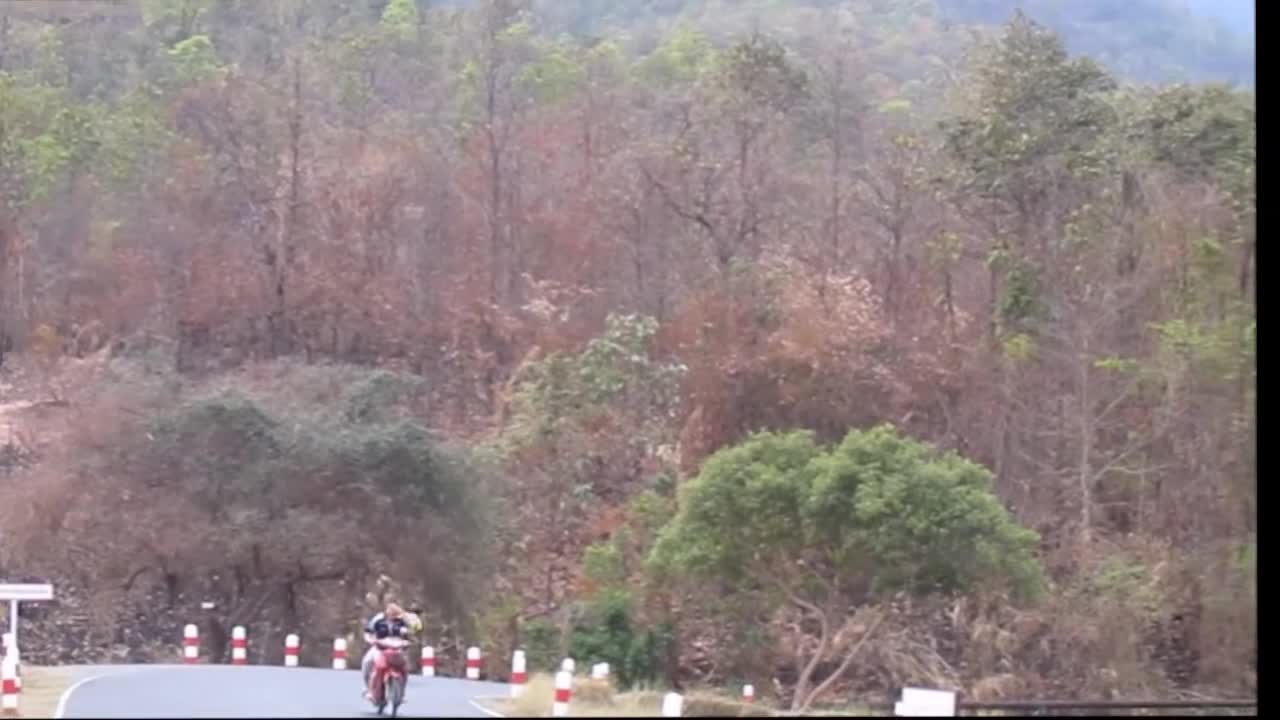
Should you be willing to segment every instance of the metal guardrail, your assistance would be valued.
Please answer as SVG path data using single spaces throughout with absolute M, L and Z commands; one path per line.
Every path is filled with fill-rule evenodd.
M 1253 710 L 1252 715 L 1257 715 L 1258 700 L 1222 699 L 1218 700 L 1107 700 L 1081 701 L 1053 700 L 1003 701 L 980 702 L 972 701 L 959 701 L 956 705 L 957 716 L 985 713 L 1011 713 L 1023 716 L 1046 716 L 1079 713 L 1097 713 L 1104 711 L 1178 710 L 1211 712 L 1231 709 L 1242 710 Z M 893 712 L 893 703 L 875 703 L 872 707 L 890 716 Z M 1133 715 L 1133 712 L 1122 712 L 1123 715 Z
M 1052 715 L 1074 712 L 1128 711 L 1120 714 L 1131 714 L 1135 711 L 1149 710 L 1156 711 L 1180 710 L 1219 711 L 1229 709 L 1252 709 L 1256 715 L 1257 700 L 1146 700 L 1050 701 L 970 702 L 957 703 L 957 715 L 987 712 L 1007 712 L 1022 715 Z
M 1070 709 L 1124 709 L 1147 708 L 1155 709 L 1184 708 L 1253 707 L 1257 707 L 1257 700 L 1220 700 L 1216 701 L 1190 700 L 1112 701 L 1108 700 L 1092 701 L 1046 701 L 962 702 L 958 704 L 959 709 L 984 710 L 1025 710 L 1057 708 Z

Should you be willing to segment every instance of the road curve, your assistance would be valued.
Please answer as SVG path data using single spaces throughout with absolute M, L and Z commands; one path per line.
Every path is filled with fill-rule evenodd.
M 259 666 L 182 666 L 143 665 L 107 668 L 71 687 L 63 697 L 58 718 L 190 718 L 213 717 L 325 718 L 376 717 L 376 710 L 360 697 L 361 679 L 359 672 Z M 510 687 L 505 684 L 411 675 L 404 705 L 399 709 L 401 717 L 489 717 L 473 701 L 480 697 L 507 697 Z

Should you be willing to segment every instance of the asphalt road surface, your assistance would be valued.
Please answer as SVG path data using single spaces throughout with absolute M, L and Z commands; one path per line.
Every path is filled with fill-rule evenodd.
M 64 697 L 61 718 L 173 718 L 230 717 L 307 718 L 377 717 L 375 708 L 361 697 L 361 676 L 358 671 L 252 666 L 145 666 L 103 669 L 103 673 L 72 687 Z M 414 675 L 409 678 L 405 704 L 400 707 L 400 717 L 490 717 L 472 702 L 479 697 L 507 697 L 510 690 L 506 684 Z

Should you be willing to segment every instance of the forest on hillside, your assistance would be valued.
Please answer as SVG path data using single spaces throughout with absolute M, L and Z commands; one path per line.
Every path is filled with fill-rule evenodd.
M 1088 54 L 1123 76 L 1139 82 L 1216 81 L 1252 86 L 1255 78 L 1255 48 L 1251 2 L 1239 0 L 1212 3 L 1177 0 L 856 0 L 641 0 L 632 3 L 609 0 L 538 0 L 533 4 L 552 31 L 590 37 L 622 32 L 646 48 L 675 24 L 693 22 L 722 38 L 760 27 L 803 43 L 811 28 L 794 22 L 801 13 L 854 9 L 861 18 L 872 12 L 878 25 L 903 27 L 915 20 L 992 25 L 1000 25 L 1019 9 L 1062 36 L 1069 52 Z M 452 0 L 460 8 L 471 4 L 469 0 Z
M 224 0 L 52 2 L 0 2 L 0 431 L 0 515 L 0 572 L 57 579 L 68 590 L 59 611 L 31 617 L 51 661 L 163 657 L 201 599 L 227 609 L 207 635 L 219 657 L 231 624 L 249 624 L 254 636 L 301 627 L 323 639 L 348 631 L 388 592 L 424 605 L 442 656 L 478 642 L 498 664 L 520 645 L 540 670 L 566 653 L 611 661 L 622 682 L 726 687 L 746 681 L 792 710 L 916 685 L 961 688 L 973 698 L 1256 693 L 1256 102 L 1234 59 L 1177 51 L 1131 69 L 1237 83 L 1134 84 L 1125 60 L 1198 28 L 1113 19 L 1099 59 L 1079 54 L 1035 16 L 952 20 L 926 0 L 751 2 L 653 0 L 609 16 L 602 1 Z M 977 11 L 999 3 L 944 2 Z

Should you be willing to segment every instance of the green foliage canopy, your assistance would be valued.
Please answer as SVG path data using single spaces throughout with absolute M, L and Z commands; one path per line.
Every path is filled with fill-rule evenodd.
M 851 431 L 837 447 L 824 451 L 809 432 L 762 433 L 710 457 L 697 477 L 681 488 L 678 513 L 661 532 L 650 561 L 657 572 L 709 576 L 736 590 L 773 587 L 797 605 L 829 605 L 841 600 L 865 601 L 880 593 L 900 590 L 918 593 L 959 591 L 1004 585 L 1023 597 L 1036 593 L 1041 577 L 1035 554 L 1037 535 L 1016 525 L 994 494 L 990 472 L 952 453 L 940 454 L 884 425 L 865 431 Z

